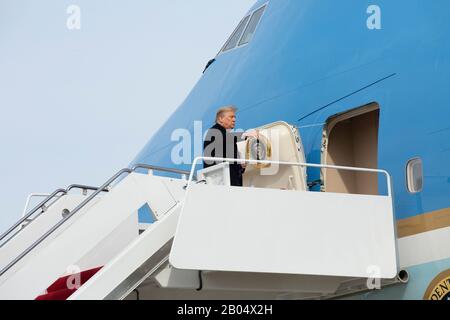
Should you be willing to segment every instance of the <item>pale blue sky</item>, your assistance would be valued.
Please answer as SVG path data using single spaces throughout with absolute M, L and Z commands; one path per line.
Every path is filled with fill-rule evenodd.
M 2 150 L 0 160 L 1 179 L 0 190 L 0 233 L 20 217 L 27 194 L 34 192 L 49 192 L 73 183 L 99 185 L 115 172 L 128 164 L 186 96 L 199 78 L 207 61 L 213 58 L 245 13 L 256 0 L 71 0 L 0 0 L 0 143 Z M 70 30 L 65 26 L 69 15 L 65 10 L 73 4 L 81 8 L 81 30 Z

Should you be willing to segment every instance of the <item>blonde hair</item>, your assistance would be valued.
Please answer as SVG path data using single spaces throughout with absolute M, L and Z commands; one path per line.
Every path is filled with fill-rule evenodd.
M 236 107 L 232 105 L 229 105 L 227 106 L 222 107 L 217 111 L 216 116 L 216 123 L 218 122 L 221 117 L 222 117 L 224 113 L 228 112 L 232 112 L 236 113 L 237 109 Z

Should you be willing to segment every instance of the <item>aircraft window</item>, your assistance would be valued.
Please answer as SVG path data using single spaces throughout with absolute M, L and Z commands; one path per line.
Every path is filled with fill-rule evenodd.
M 223 52 L 230 50 L 236 47 L 241 36 L 244 31 L 245 28 L 250 17 L 251 16 L 246 16 L 240 23 L 230 38 L 227 42 L 222 51 Z
M 407 165 L 407 185 L 409 192 L 413 193 L 417 193 L 422 191 L 423 189 L 423 164 L 421 159 L 420 158 L 417 158 L 410 160 Z
M 249 43 L 253 36 L 262 16 L 265 10 L 266 6 L 261 7 L 261 8 L 254 12 L 241 39 L 241 40 L 238 45 L 243 45 Z

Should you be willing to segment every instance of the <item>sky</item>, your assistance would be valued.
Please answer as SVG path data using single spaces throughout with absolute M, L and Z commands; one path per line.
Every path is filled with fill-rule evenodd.
M 70 0 L 0 0 L 0 144 L 1 148 L 0 167 L 0 233 L 21 217 L 27 196 L 31 193 L 46 193 L 76 183 L 99 186 L 117 171 L 126 166 L 184 99 L 200 77 L 207 61 L 215 56 L 255 0 Z

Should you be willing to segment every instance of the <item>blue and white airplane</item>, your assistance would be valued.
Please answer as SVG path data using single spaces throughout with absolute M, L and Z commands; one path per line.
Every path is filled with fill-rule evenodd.
M 445 1 L 425 3 L 421 1 L 347 1 L 307 0 L 297 1 L 257 1 L 253 7 L 182 105 L 146 146 L 134 162 L 170 164 L 171 145 L 167 143 L 174 128 L 193 126 L 194 119 L 210 123 L 218 106 L 232 104 L 238 106 L 238 126 L 249 129 L 281 119 L 300 128 L 308 163 L 321 163 L 322 133 L 329 118 L 371 104 L 377 104 L 377 135 L 372 142 L 373 153 L 371 163 L 390 172 L 394 182 L 395 208 L 399 242 L 412 253 L 407 266 L 411 279 L 407 286 L 369 293 L 369 298 L 421 299 L 434 279 L 445 280 L 449 289 L 450 263 L 450 120 L 448 87 L 450 83 L 450 48 L 446 40 L 446 32 L 450 27 L 446 14 L 449 4 Z M 422 167 L 420 188 L 409 190 L 407 177 L 413 161 Z M 245 24 L 253 12 L 262 12 L 261 17 L 253 35 L 240 37 Z M 352 135 L 363 135 L 366 128 L 354 128 Z M 309 175 L 311 180 L 318 178 L 313 171 Z
M 66 188 L 44 214 L 41 205 L 28 219 L 38 214 L 25 228 L 23 219 L 3 238 L 0 279 L 0 298 L 87 299 L 245 298 L 294 299 L 420 299 L 443 300 L 450 298 L 450 183 L 450 46 L 447 40 L 450 23 L 447 14 L 450 4 L 447 0 L 427 2 L 419 0 L 404 1 L 258 0 L 241 21 L 216 57 L 208 63 L 203 75 L 187 98 L 136 157 L 129 168 L 138 169 L 107 190 L 114 178 L 91 196 L 70 196 Z M 265 135 L 275 126 L 290 128 L 299 156 L 265 158 L 265 165 L 298 166 L 302 168 L 288 175 L 286 187 L 281 183 L 283 175 L 257 189 L 248 179 L 244 188 L 195 182 L 186 176 L 201 166 L 192 166 L 193 159 L 202 155 L 197 142 L 214 122 L 217 109 L 227 105 L 237 106 L 237 127 L 246 129 L 257 128 Z M 183 129 L 193 140 L 175 162 L 183 134 L 173 133 Z M 87 240 L 76 249 L 60 250 L 84 234 Z M 119 206 L 124 211 L 139 211 L 139 236 L 137 232 L 137 216 L 121 216 Z M 290 180 L 295 175 L 304 180 L 304 187 Z M 250 175 L 261 168 L 249 161 Z M 24 280 L 40 275 L 33 286 Z M 88 228 L 97 223 L 102 225 L 102 230 Z M 78 273 L 69 270 L 67 265 L 77 266 Z M 50 267 L 44 260 L 58 261 Z M 61 209 L 68 210 L 61 221 Z M 78 286 L 64 286 L 78 281 Z

